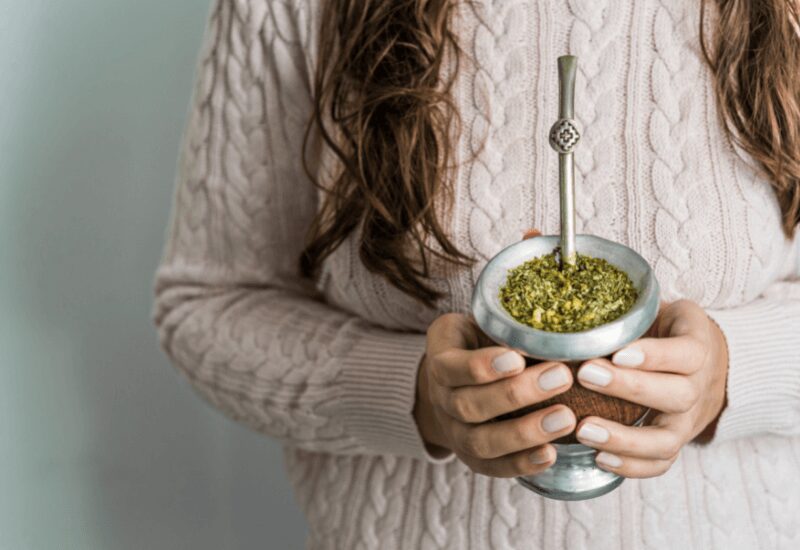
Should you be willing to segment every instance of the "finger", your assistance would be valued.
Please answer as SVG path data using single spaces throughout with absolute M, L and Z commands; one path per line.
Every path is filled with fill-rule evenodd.
M 584 418 L 579 424 L 576 433 L 577 439 L 585 445 L 614 454 L 650 460 L 671 460 L 677 455 L 687 439 L 686 428 L 676 417 L 667 415 L 659 415 L 653 425 L 638 427 L 626 426 L 609 420 L 594 416 Z
M 663 319 L 664 310 L 672 303 L 662 299 L 660 299 L 658 311 L 655 319 L 643 336 L 648 337 L 655 337 L 662 333 L 660 331 L 659 324 L 660 320 Z
M 520 451 L 546 443 L 571 432 L 575 425 L 575 414 L 564 405 L 555 405 L 520 417 L 506 420 L 475 425 L 454 423 L 460 433 L 455 434 L 455 443 L 459 451 L 474 458 L 489 459 Z
M 506 377 L 517 375 L 525 369 L 525 360 L 519 353 L 500 346 L 495 346 L 473 350 L 452 348 L 430 357 L 429 362 L 431 375 L 438 384 L 448 387 L 455 387 L 490 383 Z
M 427 345 L 426 354 L 434 355 L 452 348 L 467 349 L 475 349 L 479 347 L 482 333 L 472 317 L 467 315 L 455 313 L 450 313 L 439 316 L 431 323 L 427 331 Z
M 583 386 L 594 391 L 643 405 L 667 413 L 684 413 L 690 410 L 701 396 L 692 378 L 686 375 L 661 372 L 649 372 L 636 369 L 618 368 L 605 359 L 597 358 L 584 363 L 577 372 L 578 381 Z
M 660 476 L 667 472 L 677 458 L 669 460 L 654 460 L 637 458 L 617 455 L 605 452 L 599 452 L 595 458 L 597 465 L 604 470 L 612 472 L 627 478 L 647 478 Z
M 704 345 L 703 341 L 691 335 L 659 338 L 653 337 L 642 338 L 615 352 L 610 360 L 617 366 L 644 370 L 685 374 L 696 372 L 706 362 L 706 356 L 710 348 Z
M 484 347 L 488 347 L 497 345 L 497 342 L 493 340 L 483 332 L 478 325 L 472 313 L 468 313 L 469 321 L 473 326 L 473 330 L 475 335 L 475 345 L 468 348 L 469 349 L 476 349 Z
M 708 329 L 708 320 L 705 311 L 696 303 L 686 299 L 682 299 L 670 303 L 660 312 L 661 316 L 659 327 L 660 329 L 659 336 L 672 336 L 693 335 L 701 339 L 707 335 Z
M 525 240 L 542 235 L 542 232 L 537 229 L 529 229 L 523 233 L 523 240 Z
M 464 386 L 450 390 L 444 401 L 443 407 L 451 416 L 465 423 L 480 423 L 496 417 L 543 401 L 568 390 L 572 385 L 573 380 L 571 371 L 565 364 L 556 362 L 543 362 L 525 369 L 518 375 L 504 378 L 488 384 Z
M 706 314 L 700 307 L 688 300 L 680 300 L 661 306 L 655 328 L 647 333 L 652 336 L 639 339 L 613 354 L 612 362 L 619 366 L 640 368 L 646 370 L 685 373 L 694 372 L 704 364 L 711 349 L 706 343 L 709 339 L 709 322 Z
M 542 472 L 551 466 L 556 461 L 556 452 L 552 445 L 547 444 L 532 449 L 528 449 L 493 459 L 479 459 L 467 456 L 459 457 L 472 471 L 485 475 L 495 477 L 512 477 L 534 475 Z

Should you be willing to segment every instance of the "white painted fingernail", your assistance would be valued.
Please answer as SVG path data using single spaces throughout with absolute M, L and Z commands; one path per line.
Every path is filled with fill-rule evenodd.
M 609 370 L 599 365 L 591 363 L 588 363 L 580 368 L 577 375 L 579 380 L 597 386 L 606 386 L 612 381 L 612 375 Z
M 550 456 L 547 450 L 543 448 L 540 448 L 530 453 L 529 458 L 530 462 L 537 465 L 544 464 L 550 461 Z
M 612 357 L 612 362 L 616 365 L 626 367 L 639 367 L 644 361 L 644 354 L 642 350 L 637 347 L 626 347 L 614 353 Z
M 568 409 L 560 409 L 545 416 L 542 421 L 542 427 L 545 432 L 552 433 L 560 431 L 570 426 L 573 422 L 573 416 Z
M 604 428 L 595 424 L 585 423 L 580 428 L 577 433 L 577 437 L 578 439 L 600 444 L 605 443 L 609 440 L 610 435 L 608 431 Z
M 616 468 L 620 467 L 622 464 L 622 459 L 616 455 L 604 451 L 598 453 L 595 459 L 597 463 L 605 465 L 609 467 Z
M 570 379 L 569 373 L 565 367 L 560 366 L 558 367 L 554 367 L 547 370 L 538 377 L 538 386 L 544 391 L 549 391 L 565 385 L 569 383 Z
M 494 358 L 492 362 L 492 366 L 495 371 L 505 374 L 517 370 L 522 370 L 525 366 L 525 360 L 521 355 L 513 351 L 508 351 Z

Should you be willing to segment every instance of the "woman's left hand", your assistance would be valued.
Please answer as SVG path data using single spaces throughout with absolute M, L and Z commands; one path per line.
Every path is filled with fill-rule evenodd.
M 579 423 L 576 434 L 579 441 L 601 451 L 595 459 L 600 467 L 626 477 L 641 478 L 661 475 L 671 467 L 683 446 L 696 438 L 701 439 L 714 429 L 718 417 L 725 404 L 728 352 L 724 334 L 699 305 L 689 300 L 680 300 L 670 303 L 663 302 L 656 320 L 647 335 L 613 354 L 611 361 L 600 358 L 585 362 L 578 371 L 577 381 L 588 389 L 650 407 L 656 415 L 648 425 L 641 427 L 630 427 L 599 417 L 587 417 Z

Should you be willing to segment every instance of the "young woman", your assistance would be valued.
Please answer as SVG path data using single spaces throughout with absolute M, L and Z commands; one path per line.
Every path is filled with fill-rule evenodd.
M 784 0 L 651 0 L 640 2 L 485 0 L 217 0 L 212 12 L 185 142 L 168 243 L 157 276 L 154 316 L 165 350 L 198 391 L 227 415 L 284 442 L 289 474 L 309 523 L 311 548 L 570 548 L 800 548 L 800 262 L 796 227 L 800 219 L 800 45 L 797 4 Z M 606 360 L 587 361 L 574 376 L 564 365 L 547 361 L 525 369 L 521 355 L 486 343 L 468 316 L 471 290 L 486 261 L 532 226 L 548 234 L 558 232 L 557 160 L 546 139 L 557 112 L 556 58 L 568 52 L 579 57 L 575 113 L 585 132 L 576 154 L 578 231 L 616 240 L 638 251 L 654 266 L 665 300 L 653 333 Z M 575 430 L 582 442 L 599 449 L 598 464 L 632 479 L 597 500 L 567 503 L 544 499 L 516 484 L 513 476 L 541 471 L 555 460 L 550 441 Z M 649 427 L 629 428 L 596 416 L 577 421 L 568 407 L 555 406 L 512 420 L 490 423 L 486 420 L 565 391 L 576 383 L 661 410 Z

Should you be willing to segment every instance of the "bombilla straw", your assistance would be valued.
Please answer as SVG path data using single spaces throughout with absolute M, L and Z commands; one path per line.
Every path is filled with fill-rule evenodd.
M 565 265 L 575 265 L 576 259 L 575 232 L 574 162 L 573 151 L 580 138 L 580 134 L 577 123 L 574 119 L 574 95 L 577 66 L 577 57 L 568 55 L 558 57 L 559 89 L 559 119 L 553 126 L 550 133 L 550 144 L 559 154 L 560 217 L 560 246 L 561 268 Z

